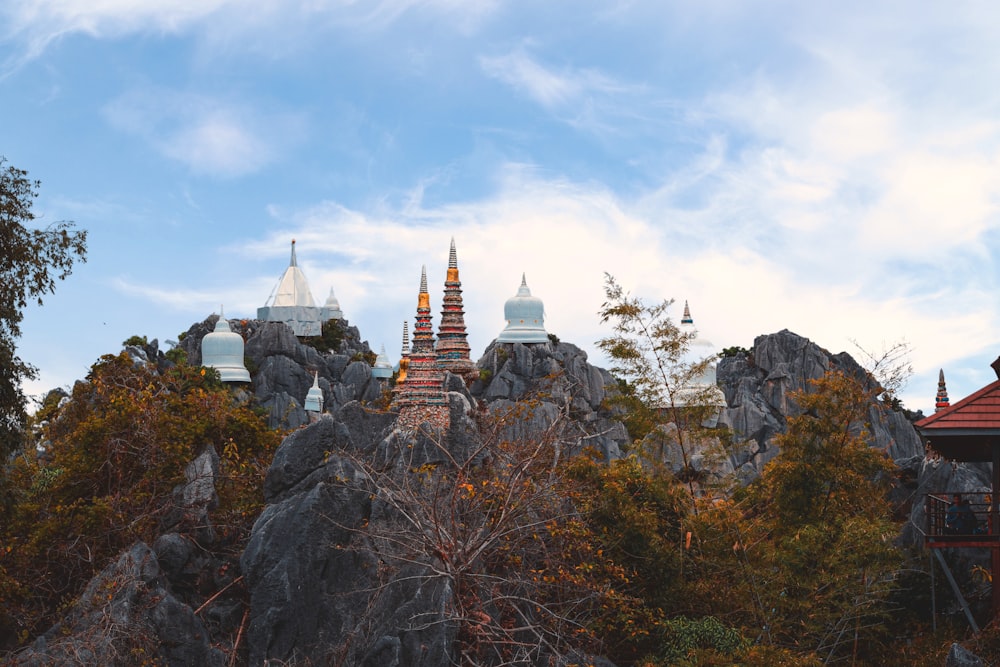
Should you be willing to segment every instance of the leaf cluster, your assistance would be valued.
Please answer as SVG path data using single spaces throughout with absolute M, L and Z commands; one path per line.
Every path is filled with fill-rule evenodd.
M 16 341 L 20 336 L 24 310 L 31 301 L 41 305 L 44 296 L 53 293 L 57 281 L 65 279 L 71 272 L 76 260 L 85 261 L 86 249 L 86 231 L 76 231 L 70 222 L 57 222 L 40 229 L 31 227 L 36 217 L 32 209 L 40 183 L 29 178 L 27 172 L 10 165 L 0 155 L 0 367 L 3 371 L 0 375 L 0 462 L 22 444 L 25 419 L 25 399 L 21 390 L 21 382 L 37 377 L 37 370 L 16 354 Z

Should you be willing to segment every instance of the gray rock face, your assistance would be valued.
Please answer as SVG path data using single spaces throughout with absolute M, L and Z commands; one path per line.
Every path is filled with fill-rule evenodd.
M 129 664 L 142 655 L 157 657 L 172 667 L 185 667 L 191 665 L 220 666 L 224 664 L 224 655 L 210 645 L 208 631 L 191 608 L 175 598 L 165 581 L 155 553 L 143 543 L 137 543 L 91 581 L 87 588 L 62 621 L 36 640 L 30 648 L 18 654 L 15 664 L 23 666 L 60 666 Z
M 621 456 L 621 447 L 629 442 L 627 430 L 604 401 L 610 388 L 617 385 L 609 372 L 588 364 L 586 353 L 574 345 L 564 342 L 526 345 L 518 343 L 499 343 L 493 341 L 477 364 L 481 377 L 471 385 L 470 395 L 484 404 L 491 413 L 500 414 L 510 411 L 519 400 L 532 399 L 537 403 L 511 424 L 511 437 L 522 437 L 531 432 L 540 433 L 561 414 L 571 417 L 574 427 L 578 429 L 578 442 L 581 447 L 593 447 L 609 460 Z
M 808 389 L 809 381 L 820 378 L 828 371 L 837 370 L 849 376 L 864 377 L 864 371 L 847 353 L 833 355 L 807 339 L 785 330 L 778 333 L 756 337 L 751 355 L 740 354 L 719 360 L 717 376 L 728 406 L 720 415 L 719 424 L 731 428 L 739 445 L 732 457 L 732 465 L 738 476 L 747 481 L 756 478 L 764 467 L 778 452 L 773 440 L 774 436 L 785 431 L 788 418 L 802 413 L 791 397 L 792 392 Z M 872 404 L 868 417 L 872 430 L 871 445 L 885 451 L 894 460 L 923 454 L 923 445 L 916 431 L 902 413 L 896 412 L 881 404 Z
M 400 433 L 392 431 L 396 415 L 367 412 L 356 402 L 285 438 L 264 481 L 267 506 L 257 522 L 241 561 L 251 593 L 250 629 L 247 635 L 251 664 L 263 664 L 268 660 L 330 662 L 337 660 L 363 665 L 442 665 L 452 661 L 453 628 L 440 620 L 443 606 L 453 593 L 443 578 L 430 576 L 427 566 L 415 562 L 391 582 L 379 579 L 384 566 L 370 537 L 370 526 L 388 520 L 387 509 L 380 504 L 378 489 L 366 487 L 367 476 L 357 463 L 359 459 L 389 461 L 382 448 L 421 447 L 418 441 L 399 442 Z M 457 418 L 461 420 L 464 398 L 456 396 Z M 428 622 L 414 623 L 415 617 Z
M 454 482 L 450 474 L 454 461 L 470 461 L 474 469 L 481 463 L 478 419 L 484 416 L 468 393 L 457 385 L 448 393 L 450 425 L 446 432 L 434 434 L 397 429 L 395 414 L 370 411 L 356 401 L 289 435 L 279 448 L 265 480 L 266 508 L 256 523 L 241 561 L 251 598 L 248 633 L 249 664 L 347 664 L 374 667 L 392 666 L 425 667 L 462 663 L 455 609 L 461 605 L 442 553 L 418 517 L 435 505 L 415 507 L 444 489 L 450 498 Z M 614 665 L 588 657 L 593 664 Z M 551 664 L 544 655 L 537 664 Z

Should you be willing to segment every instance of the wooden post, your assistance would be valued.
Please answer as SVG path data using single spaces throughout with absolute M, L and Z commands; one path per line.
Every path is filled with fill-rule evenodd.
M 992 560 L 991 565 L 991 586 L 992 616 L 994 620 L 1000 618 L 1000 523 L 998 513 L 998 504 L 1000 504 L 1000 456 L 1000 441 L 993 441 L 992 446 L 992 487 L 990 497 L 990 516 L 989 527 L 992 540 L 990 544 Z

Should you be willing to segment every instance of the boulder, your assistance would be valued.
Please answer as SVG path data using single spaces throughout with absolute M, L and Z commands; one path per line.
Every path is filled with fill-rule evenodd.
M 174 597 L 166 582 L 155 554 L 146 544 L 139 542 L 91 580 L 84 592 L 59 623 L 39 638 L 27 649 L 18 654 L 13 664 L 26 667 L 129 664 L 143 661 L 143 657 L 174 667 L 185 667 L 191 665 L 220 666 L 224 664 L 224 655 L 210 644 L 208 631 L 192 609 Z
M 946 658 L 945 667 L 984 667 L 985 663 L 980 658 L 957 643 L 953 643 Z

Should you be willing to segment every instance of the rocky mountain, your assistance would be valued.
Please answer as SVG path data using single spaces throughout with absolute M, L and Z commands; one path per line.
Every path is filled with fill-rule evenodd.
M 191 580 L 219 575 L 220 563 L 199 558 L 193 535 L 166 533 L 151 547 L 138 543 L 100 574 L 59 624 L 17 657 L 16 665 L 76 664 L 86 646 L 85 662 L 107 663 L 121 650 L 149 650 L 171 665 L 222 664 L 223 655 L 211 645 L 212 627 L 240 628 L 250 664 L 442 665 L 461 660 L 459 626 L 447 611 L 461 594 L 441 572 L 441 556 L 418 551 L 398 557 L 408 523 L 404 492 L 418 469 L 430 479 L 456 465 L 474 465 L 486 436 L 501 441 L 527 441 L 556 429 L 567 456 L 588 446 L 611 461 L 630 445 L 630 437 L 606 399 L 616 384 L 608 371 L 590 365 L 584 352 L 572 344 L 491 344 L 477 364 L 479 378 L 467 386 L 461 377 L 445 375 L 450 425 L 445 432 L 399 430 L 395 413 L 384 409 L 386 387 L 371 377 L 368 344 L 345 322 L 335 349 L 323 353 L 297 339 L 285 325 L 247 320 L 234 329 L 246 339 L 246 354 L 253 374 L 252 397 L 267 410 L 270 426 L 293 429 L 278 449 L 263 485 L 266 506 L 238 563 L 248 604 L 231 597 L 199 603 L 176 592 L 191 589 Z M 789 395 L 831 369 L 860 376 L 865 372 L 847 353 L 831 354 L 802 336 L 785 331 L 756 338 L 752 349 L 720 360 L 717 375 L 727 401 L 718 423 L 732 430 L 737 445 L 726 464 L 746 481 L 756 476 L 779 453 L 773 439 L 799 410 Z M 873 403 L 868 414 L 874 431 L 872 443 L 912 472 L 914 491 L 936 484 L 979 485 L 978 472 L 925 461 L 922 443 L 903 414 Z M 211 462 L 202 464 L 176 496 L 210 512 Z M 200 363 L 200 339 L 214 328 L 215 316 L 191 327 L 181 343 L 190 363 Z M 327 413 L 311 425 L 301 405 L 317 371 Z M 111 628 L 146 638 L 138 646 L 115 644 Z M 154 344 L 133 356 L 167 363 Z M 567 665 L 567 655 L 542 653 L 534 658 Z M 231 585 L 237 574 L 231 571 L 215 588 Z M 496 433 L 485 435 L 485 423 L 501 425 Z M 594 656 L 585 656 L 596 665 L 610 664 Z

